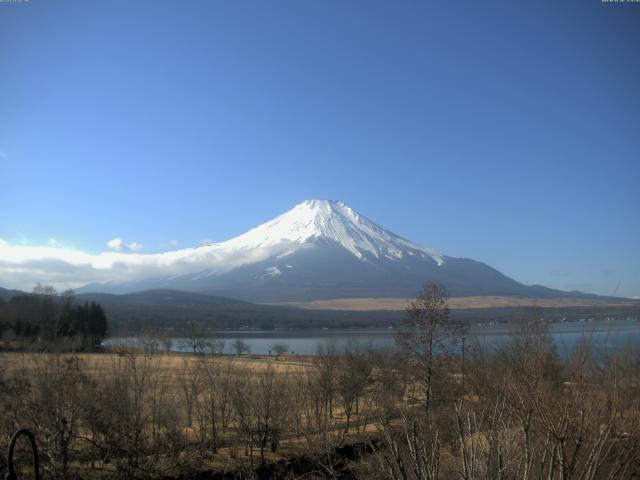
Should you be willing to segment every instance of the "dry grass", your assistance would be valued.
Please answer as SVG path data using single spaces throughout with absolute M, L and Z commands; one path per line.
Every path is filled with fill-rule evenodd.
M 221 360 L 233 362 L 234 366 L 246 371 L 260 372 L 270 365 L 275 372 L 283 374 L 293 374 L 302 372 L 309 368 L 314 368 L 311 358 L 302 356 L 291 356 L 283 355 L 277 358 L 273 356 L 242 356 L 224 355 Z M 193 366 L 197 362 L 207 358 L 207 356 L 176 352 L 160 353 L 154 355 L 156 372 L 163 378 L 168 379 L 175 378 L 187 367 Z M 84 364 L 83 370 L 90 375 L 99 376 L 113 370 L 113 365 L 125 355 L 114 353 L 83 353 L 77 354 L 65 353 L 62 357 L 79 357 Z M 42 361 L 44 357 L 58 354 L 23 352 L 2 352 L 0 356 L 0 361 L 5 372 L 9 374 L 19 371 L 28 373 L 36 368 L 36 359 Z
M 128 353 L 65 353 L 1 352 L 0 363 L 5 376 L 35 379 L 39 373 L 38 369 L 52 361 L 54 356 L 65 358 L 77 357 L 81 361 L 83 373 L 96 379 L 113 375 L 117 365 L 127 360 Z M 216 361 L 233 367 L 233 375 L 247 375 L 258 381 L 260 374 L 268 368 L 292 381 L 310 369 L 317 368 L 310 357 L 284 355 L 278 356 L 242 356 L 226 355 L 222 357 L 216 357 Z M 185 371 L 203 361 L 212 360 L 212 356 L 177 352 L 146 354 L 136 351 L 138 359 L 145 357 L 153 360 L 152 373 L 162 386 L 162 396 L 175 398 L 180 404 L 181 392 L 181 376 Z M 234 422 L 227 434 L 221 434 L 222 445 L 215 454 L 202 454 L 203 463 L 198 469 L 220 471 L 245 471 L 258 461 L 258 452 L 254 446 L 252 459 L 245 454 L 244 445 L 238 437 L 237 426 Z M 267 450 L 265 454 L 265 461 L 276 461 L 298 455 L 309 455 L 310 451 L 304 440 L 285 436 L 280 440 L 277 454 Z M 92 463 L 77 461 L 73 461 L 73 468 L 85 478 L 101 478 L 115 474 L 115 465 L 96 458 Z M 193 424 L 190 428 L 183 424 L 181 428 L 185 437 L 195 442 L 199 422 L 194 418 Z M 162 457 L 159 462 L 167 465 L 164 473 L 178 475 L 182 472 L 171 467 L 171 459 Z M 365 433 L 354 430 L 349 436 L 350 440 L 362 437 Z M 340 431 L 341 412 L 336 411 L 336 431 Z M 185 449 L 184 456 L 194 453 Z M 367 434 L 375 428 L 369 425 Z M 81 434 L 86 433 L 81 426 Z
M 547 299 L 494 296 L 472 296 L 468 297 L 450 297 L 448 306 L 452 309 L 483 308 L 514 307 L 569 308 L 574 307 L 608 307 L 624 305 L 635 305 L 634 301 L 623 299 L 618 301 L 591 299 L 569 298 Z M 305 302 L 283 302 L 278 304 L 310 309 L 315 309 L 363 311 L 376 311 L 385 310 L 394 311 L 405 310 L 408 306 L 412 299 L 406 298 L 344 298 L 340 299 L 317 300 Z

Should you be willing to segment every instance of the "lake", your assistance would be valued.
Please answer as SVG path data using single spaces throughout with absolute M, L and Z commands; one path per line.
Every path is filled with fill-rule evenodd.
M 226 339 L 224 353 L 234 353 L 232 345 L 236 339 L 242 339 L 250 348 L 252 354 L 268 354 L 275 344 L 285 344 L 289 353 L 304 355 L 313 355 L 317 353 L 319 344 L 326 346 L 334 343 L 339 352 L 353 342 L 376 349 L 395 348 L 394 329 L 352 329 L 346 330 L 251 331 L 229 331 L 219 332 L 219 336 Z M 554 323 L 550 325 L 550 333 L 561 355 L 568 355 L 585 335 L 598 347 L 616 348 L 628 341 L 640 342 L 640 321 L 633 319 L 620 320 Z M 508 340 L 511 326 L 501 325 L 476 326 L 471 327 L 467 335 L 469 342 L 476 341 L 486 346 L 498 346 Z M 124 342 L 128 344 L 141 345 L 143 340 L 133 337 L 112 337 L 105 340 L 105 345 L 113 345 Z M 184 338 L 172 338 L 172 351 L 191 351 Z

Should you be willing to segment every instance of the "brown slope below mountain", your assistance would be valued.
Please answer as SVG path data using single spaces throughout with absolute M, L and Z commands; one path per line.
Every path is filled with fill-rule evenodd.
M 450 297 L 449 304 L 451 309 L 517 307 L 561 308 L 582 307 L 608 307 L 628 305 L 638 305 L 637 301 L 622 298 L 618 300 L 607 299 L 575 298 L 559 298 L 545 299 L 499 296 L 470 296 L 466 297 Z M 350 298 L 293 302 L 282 302 L 276 304 L 310 309 L 331 310 L 371 311 L 388 310 L 404 310 L 412 299 L 406 298 L 363 298 Z

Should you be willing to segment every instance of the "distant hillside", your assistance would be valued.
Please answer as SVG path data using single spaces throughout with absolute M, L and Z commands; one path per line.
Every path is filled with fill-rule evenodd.
M 224 297 L 171 290 L 151 290 L 129 294 L 118 295 L 106 294 L 77 294 L 78 301 L 96 301 L 104 307 L 113 324 L 120 328 L 130 326 L 136 328 L 146 325 L 165 328 L 182 327 L 187 320 L 193 320 L 225 329 L 233 330 L 243 328 L 263 329 L 284 328 L 299 329 L 322 328 L 381 327 L 397 324 L 405 315 L 404 310 L 387 311 L 381 310 L 358 311 L 338 310 L 314 310 L 293 307 L 255 304 Z M 538 309 L 547 318 L 552 321 L 615 317 L 640 317 L 640 302 L 616 305 L 584 305 L 546 306 Z M 453 318 L 467 322 L 486 322 L 491 321 L 506 322 L 532 311 L 532 307 L 511 305 L 486 308 L 467 307 L 453 309 L 451 313 Z
M 363 327 L 383 326 L 396 322 L 403 317 L 404 312 L 361 312 L 330 310 L 314 311 L 293 307 L 261 305 L 218 296 L 171 290 L 149 290 L 147 291 L 119 295 L 98 293 L 77 295 L 77 302 L 94 301 L 104 308 L 114 328 L 136 328 L 147 326 L 166 328 L 171 327 L 181 327 L 189 320 L 198 322 L 224 329 L 257 328 L 262 329 L 285 328 L 337 328 L 358 326 Z
M 256 304 L 224 297 L 172 290 L 150 290 L 122 295 L 97 293 L 77 294 L 76 303 L 95 301 L 103 307 L 108 317 L 110 335 L 148 327 L 181 329 L 187 321 L 195 321 L 211 327 L 228 330 L 249 329 L 308 329 L 331 328 L 377 328 L 395 325 L 404 318 L 405 313 L 402 309 L 394 310 L 376 310 L 358 311 L 350 310 L 307 309 L 290 306 Z M 640 318 L 640 301 L 627 304 L 547 306 L 538 309 L 550 321 L 573 320 L 588 318 Z M 507 322 L 530 313 L 533 307 L 512 305 L 479 308 L 471 306 L 460 308 L 452 308 L 451 318 L 467 322 Z M 30 295 L 26 292 L 0 288 L 0 298 L 4 301 L 16 295 Z
M 28 293 L 18 290 L 14 290 L 2 288 L 0 286 L 0 299 L 6 301 L 13 297 L 13 296 L 20 295 L 24 295 Z

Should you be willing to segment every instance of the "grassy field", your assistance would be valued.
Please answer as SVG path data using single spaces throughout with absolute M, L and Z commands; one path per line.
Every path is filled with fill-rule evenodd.
M 98 353 L 65 353 L 61 354 L 21 352 L 2 352 L 0 356 L 5 372 L 11 374 L 19 370 L 31 375 L 37 367 L 37 362 L 43 362 L 48 357 L 59 356 L 63 358 L 79 357 L 85 365 L 85 371 L 91 375 L 99 375 L 111 370 L 114 364 L 122 360 L 126 355 L 114 352 Z M 299 372 L 313 367 L 313 357 L 282 355 L 278 357 L 265 355 L 252 355 L 248 356 L 226 355 L 218 359 L 227 362 L 232 362 L 237 368 L 259 371 L 269 366 L 279 373 Z M 169 353 L 158 353 L 153 356 L 156 370 L 165 378 L 171 378 L 177 376 L 185 367 L 189 368 L 202 361 L 205 356 L 173 351 Z
M 309 411 L 319 367 L 313 357 L 287 356 L 226 356 L 216 357 L 173 352 L 167 353 L 124 352 L 70 354 L 7 352 L 0 354 L 1 379 L 22 379 L 32 386 L 31 393 L 15 399 L 3 398 L 3 401 L 20 402 L 26 408 L 17 413 L 18 418 L 14 428 L 26 426 L 37 432 L 55 431 L 57 413 L 47 417 L 53 411 L 65 411 L 64 415 L 76 420 L 70 467 L 83 477 L 122 476 L 124 469 L 115 462 L 104 459 L 110 441 L 107 437 L 123 436 L 119 424 L 124 428 L 140 419 L 144 443 L 159 444 L 163 453 L 141 455 L 135 463 L 153 465 L 154 474 L 177 475 L 183 470 L 248 471 L 260 461 L 273 462 L 300 456 L 309 456 L 344 443 L 365 441 L 376 429 L 375 424 L 360 425 L 357 414 L 346 420 L 344 410 L 337 399 L 330 415 L 312 426 Z M 102 439 L 93 430 L 92 419 L 80 418 L 85 410 L 104 401 L 105 419 L 113 424 Z M 279 430 L 278 448 L 260 448 L 260 434 L 250 433 L 264 428 Z M 229 413 L 227 427 L 216 427 L 216 449 L 212 448 L 212 414 L 220 423 L 225 407 Z M 105 398 L 101 396 L 122 382 L 128 382 L 124 399 Z M 139 402 L 139 410 L 122 418 L 118 416 Z M 198 460 L 180 459 L 188 452 L 198 452 L 191 457 Z M 89 406 L 76 407 L 68 402 L 88 402 Z M 43 450 L 55 450 L 55 446 L 42 443 Z M 351 432 L 344 429 L 348 420 L 352 424 Z M 105 388 L 83 388 L 94 383 Z M 102 442 L 106 446 L 95 450 L 94 445 Z M 69 380 L 69 370 L 79 371 L 70 375 L 74 378 Z M 213 405 L 217 412 L 207 411 Z M 3 434 L 10 435 L 11 428 Z M 320 429 L 323 441 L 319 441 Z

